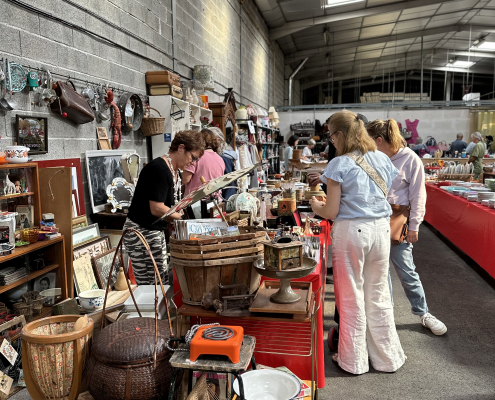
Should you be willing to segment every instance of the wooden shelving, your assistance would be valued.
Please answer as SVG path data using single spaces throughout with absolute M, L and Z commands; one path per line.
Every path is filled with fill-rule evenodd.
M 0 286 L 0 294 L 5 292 L 31 280 L 36 278 L 42 275 L 59 267 L 59 264 L 53 264 L 46 267 L 41 270 L 34 271 L 10 284 L 5 286 Z
M 13 250 L 12 254 L 0 257 L 0 264 L 11 259 L 27 254 L 31 252 L 51 245 L 51 244 L 59 242 L 63 240 L 62 236 L 54 239 L 39 241 L 29 245 L 21 247 L 17 247 Z
M 4 200 L 8 199 L 21 197 L 30 196 L 34 195 L 34 192 L 29 192 L 25 193 L 21 193 L 8 195 L 2 195 L 0 196 L 0 200 Z
M 6 163 L 8 164 L 4 164 L 0 165 L 0 170 L 5 169 L 5 170 L 14 169 L 30 168 L 37 167 L 37 163 L 18 163 L 20 164 L 12 163 Z

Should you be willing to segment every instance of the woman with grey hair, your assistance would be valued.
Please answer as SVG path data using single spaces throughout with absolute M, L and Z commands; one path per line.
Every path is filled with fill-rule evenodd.
M 224 174 L 226 174 L 235 171 L 235 164 L 238 157 L 237 152 L 225 141 L 223 133 L 220 128 L 214 127 L 210 127 L 209 130 L 215 134 L 219 141 L 219 145 L 217 150 L 217 154 L 222 158 L 225 164 L 225 169 Z M 236 189 L 230 187 L 222 190 L 222 197 L 225 199 L 229 199 L 232 195 L 236 193 Z
M 313 157 L 312 150 L 316 144 L 316 141 L 312 139 L 311 138 L 308 142 L 308 146 L 304 147 L 302 154 L 302 159 L 306 159 L 311 158 Z
M 471 136 L 472 142 L 475 144 L 470 154 L 469 162 L 473 163 L 474 169 L 473 167 L 474 179 L 478 179 L 483 170 L 483 165 L 482 160 L 485 154 L 485 148 L 482 135 L 478 132 L 474 132 Z

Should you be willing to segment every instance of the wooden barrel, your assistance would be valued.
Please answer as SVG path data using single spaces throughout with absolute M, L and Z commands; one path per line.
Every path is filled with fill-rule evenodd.
M 253 293 L 258 289 L 261 277 L 253 267 L 254 262 L 263 258 L 264 247 L 262 242 L 266 239 L 266 232 L 262 231 L 227 237 L 209 237 L 199 240 L 184 240 L 170 239 L 170 247 L 172 264 L 178 278 L 183 297 L 183 302 L 190 305 L 200 305 L 204 294 L 211 293 L 214 299 L 219 299 L 219 285 L 243 284 L 249 289 L 249 293 Z
M 76 400 L 81 390 L 81 381 L 86 359 L 88 358 L 93 330 L 93 320 L 88 317 L 88 323 L 82 330 L 74 331 L 74 325 L 81 316 L 75 315 L 62 315 L 41 319 L 27 324 L 22 331 L 22 362 L 25 381 L 29 393 L 34 399 L 51 400 Z

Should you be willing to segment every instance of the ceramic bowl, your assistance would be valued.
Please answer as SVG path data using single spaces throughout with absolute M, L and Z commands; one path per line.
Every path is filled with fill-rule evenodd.
M 252 370 L 242 374 L 243 387 L 246 400 L 287 400 L 296 399 L 301 389 L 300 383 L 294 376 L 282 371 L 276 370 L 263 369 L 261 370 Z M 240 396 L 238 380 L 235 380 L 233 384 L 234 391 Z
M 105 290 L 101 289 L 94 290 L 90 290 L 82 292 L 79 295 L 80 304 L 85 310 L 90 311 L 101 309 L 103 306 L 105 294 Z
M 5 150 L 4 151 L 6 160 L 10 163 L 24 163 L 28 162 L 28 156 L 29 148 L 28 148 L 24 146 L 6 146 Z
M 40 296 L 41 296 L 45 297 L 44 304 L 48 305 L 52 305 L 56 303 L 61 298 L 62 290 L 61 288 L 51 288 L 53 289 L 48 289 L 40 292 Z

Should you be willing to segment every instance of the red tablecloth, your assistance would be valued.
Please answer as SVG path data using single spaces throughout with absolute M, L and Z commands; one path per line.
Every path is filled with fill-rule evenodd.
M 463 198 L 456 196 L 435 186 L 426 184 L 427 198 L 425 220 L 441 233 L 491 275 L 495 278 L 495 247 L 492 242 L 495 235 L 495 211 L 476 202 L 470 202 Z
M 330 243 L 330 224 L 326 221 L 322 221 L 322 233 L 319 235 L 321 244 L 320 261 L 315 269 L 311 274 L 304 278 L 297 279 L 297 281 L 308 281 L 312 283 L 312 289 L 314 293 L 321 289 L 319 293 L 320 299 L 317 299 L 317 305 L 320 305 L 316 318 L 316 341 L 318 365 L 317 388 L 323 388 L 325 384 L 323 325 L 324 306 L 323 302 L 325 294 L 325 289 L 327 247 Z M 255 352 L 256 361 L 261 364 L 273 367 L 284 366 L 288 368 L 301 379 L 307 380 L 311 380 L 311 357 L 294 355 L 293 356 L 264 353 Z M 297 354 L 302 354 L 308 349 L 309 343 L 302 343 L 302 339 L 297 335 L 307 337 L 307 331 L 309 324 L 294 323 L 289 330 L 286 323 L 281 323 L 269 321 L 263 321 L 245 326 L 245 330 L 248 335 L 250 329 L 260 332 L 260 323 L 265 327 L 267 337 L 274 331 L 280 332 L 282 330 L 285 332 L 287 340 L 287 348 L 291 349 L 291 339 L 298 342 L 293 346 L 294 350 L 290 353 Z M 180 287 L 174 270 L 174 289 L 177 293 Z M 182 306 L 182 298 L 180 294 L 175 298 L 178 307 Z M 230 320 L 240 325 L 248 324 L 246 321 Z M 229 318 L 223 319 L 220 322 L 229 320 Z M 291 352 L 289 350 L 283 352 Z

